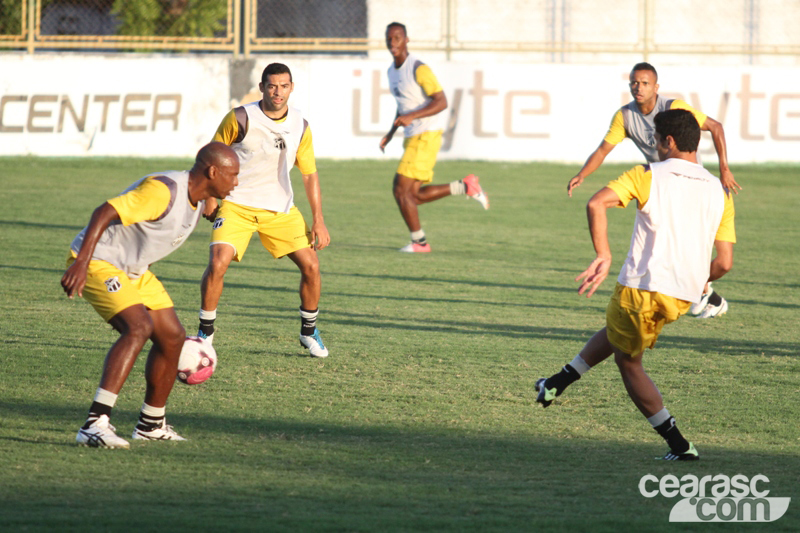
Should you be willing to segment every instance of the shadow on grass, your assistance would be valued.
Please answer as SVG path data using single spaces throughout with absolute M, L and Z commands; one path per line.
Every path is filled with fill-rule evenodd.
M 651 439 L 648 443 L 552 436 L 532 426 L 535 422 L 546 424 L 547 417 L 532 415 L 518 434 L 500 434 L 423 426 L 396 427 L 389 424 L 310 422 L 285 420 L 259 414 L 256 404 L 248 414 L 234 417 L 171 410 L 170 419 L 189 440 L 181 443 L 162 442 L 132 443 L 131 450 L 93 450 L 70 445 L 79 422 L 78 409 L 62 405 L 0 401 L 0 415 L 9 422 L 0 432 L 0 444 L 3 448 L 4 482 L 0 492 L 0 523 L 8 528 L 85 529 L 85 520 L 91 520 L 93 529 L 107 530 L 306 531 L 620 531 L 674 531 L 667 519 L 676 499 L 642 497 L 637 487 L 642 475 L 742 473 L 767 475 L 775 496 L 797 497 L 796 473 L 800 467 L 800 455 L 757 454 L 699 445 L 703 461 L 679 464 L 652 460 L 664 452 L 664 445 Z M 771 525 L 770 531 L 793 531 L 797 516 L 792 514 Z M 64 430 L 48 429 L 42 439 L 29 438 L 32 426 L 59 424 Z M 118 426 L 131 426 L 136 414 L 122 412 L 114 419 Z

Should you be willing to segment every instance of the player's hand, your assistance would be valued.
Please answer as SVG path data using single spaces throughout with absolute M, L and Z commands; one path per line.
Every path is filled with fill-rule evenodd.
M 743 188 L 736 182 L 732 173 L 728 168 L 727 170 L 721 171 L 720 179 L 723 186 L 726 190 L 734 193 L 738 195 L 738 191 Z
M 386 145 L 391 141 L 392 137 L 393 136 L 387 135 L 385 135 L 381 140 L 379 144 L 379 147 L 382 153 L 384 153 Z
M 611 257 L 603 257 L 597 256 L 592 262 L 587 269 L 575 278 L 575 282 L 584 279 L 579 288 L 579 294 L 583 294 L 588 287 L 589 291 L 586 298 L 591 297 L 600 285 L 606 278 L 610 270 L 611 262 Z
M 69 298 L 73 299 L 76 293 L 80 297 L 82 297 L 82 291 L 85 285 L 88 265 L 76 260 L 66 271 L 61 280 L 62 287 Z
M 320 250 L 328 246 L 331 240 L 328 230 L 323 221 L 314 221 L 311 228 L 312 240 L 315 250 Z
M 395 127 L 405 127 L 411 124 L 414 119 L 409 115 L 400 115 L 395 119 L 394 124 Z
M 580 176 L 577 175 L 571 179 L 568 184 L 567 191 L 568 189 L 568 196 L 572 198 L 572 190 L 576 188 L 582 184 L 584 180 L 584 178 Z
M 217 213 L 219 209 L 219 205 L 216 198 L 211 197 L 207 199 L 205 205 L 203 213 L 203 217 L 212 222 L 215 220 Z

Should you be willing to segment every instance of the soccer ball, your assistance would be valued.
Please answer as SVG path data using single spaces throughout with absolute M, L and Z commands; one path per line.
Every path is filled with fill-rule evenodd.
M 185 340 L 179 359 L 177 378 L 183 383 L 190 385 L 194 385 L 202 383 L 210 378 L 215 370 L 217 362 L 217 356 L 215 350 L 208 341 L 195 336 L 188 336 Z

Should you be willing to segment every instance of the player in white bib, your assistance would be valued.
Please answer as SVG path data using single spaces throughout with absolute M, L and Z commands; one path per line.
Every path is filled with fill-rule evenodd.
M 393 184 L 393 193 L 402 216 L 410 232 L 411 242 L 402 248 L 400 252 L 422 253 L 432 251 L 419 219 L 418 205 L 434 201 L 450 195 L 466 195 L 478 201 L 485 209 L 489 209 L 489 202 L 479 183 L 479 178 L 471 174 L 463 179 L 440 185 L 432 185 L 433 170 L 442 140 L 443 112 L 447 107 L 447 100 L 443 90 L 430 68 L 408 52 L 407 45 L 409 41 L 405 26 L 395 21 L 386 27 L 386 44 L 394 60 L 388 71 L 390 91 L 397 101 L 397 113 L 391 129 L 380 141 L 379 148 L 383 151 L 399 127 L 405 128 L 404 153 L 396 172 Z
M 199 336 L 213 340 L 217 306 L 222 293 L 225 274 L 232 260 L 241 261 L 253 234 L 258 233 L 261 242 L 274 258 L 289 257 L 300 269 L 300 343 L 315 357 L 327 357 L 328 353 L 316 325 L 321 289 L 318 251 L 330 244 L 330 237 L 323 219 L 319 179 L 316 167 L 310 126 L 298 110 L 287 105 L 294 86 L 289 68 L 281 63 L 272 63 L 264 69 L 259 87 L 263 94 L 262 100 L 233 109 L 225 116 L 213 139 L 231 146 L 239 157 L 241 168 L 238 186 L 225 198 L 217 210 L 217 200 L 209 200 L 206 215 L 215 217 L 210 246 L 209 264 L 202 278 Z M 295 204 L 289 171 L 296 165 L 300 170 L 313 219 L 310 230 Z
M 116 435 L 110 419 L 117 397 L 146 341 L 153 340 L 145 369 L 147 385 L 144 402 L 133 435 L 133 439 L 156 440 L 184 440 L 165 422 L 165 405 L 176 378 L 179 358 L 186 334 L 175 312 L 172 301 L 161 283 L 149 269 L 151 264 L 165 257 L 182 245 L 196 226 L 203 212 L 205 200 L 210 197 L 226 195 L 236 186 L 239 164 L 234 151 L 222 143 L 211 143 L 200 150 L 191 171 L 159 172 L 140 179 L 120 195 L 107 201 L 95 210 L 88 225 L 73 240 L 61 284 L 69 298 L 82 295 L 120 335 L 107 354 L 100 383 L 86 421 L 75 438 L 80 445 L 108 448 L 129 448 L 129 443 Z
M 709 280 L 719 279 L 732 268 L 735 237 L 733 200 L 717 179 L 697 162 L 696 152 L 700 136 L 699 124 L 688 110 L 672 109 L 655 116 L 656 139 L 660 162 L 635 167 L 610 183 L 591 198 L 587 207 L 590 231 L 597 258 L 575 280 L 583 280 L 578 293 L 591 296 L 608 275 L 612 260 L 607 231 L 607 210 L 614 207 L 626 207 L 633 198 L 637 201 L 636 219 L 628 255 L 618 277 L 616 288 L 606 311 L 606 327 L 594 334 L 577 356 L 558 373 L 536 381 L 537 402 L 546 408 L 571 384 L 592 368 L 613 354 L 627 392 L 635 405 L 669 446 L 665 460 L 694 460 L 700 457 L 694 446 L 684 438 L 664 405 L 661 394 L 642 366 L 644 350 L 653 347 L 664 325 L 676 320 L 699 300 L 703 285 Z M 717 255 L 711 260 L 713 249 Z
M 630 92 L 634 99 L 615 113 L 608 131 L 598 148 L 591 154 L 582 168 L 568 183 L 568 195 L 602 164 L 609 153 L 626 138 L 631 139 L 648 162 L 658 162 L 658 156 L 656 148 L 654 118 L 660 112 L 671 109 L 686 109 L 692 113 L 702 130 L 710 131 L 719 160 L 720 181 L 725 188 L 738 194 L 739 186 L 728 166 L 726 143 L 722 124 L 689 106 L 684 100 L 662 98 L 658 93 L 658 77 L 655 68 L 648 63 L 638 63 L 633 68 L 630 75 Z M 691 307 L 690 313 L 701 318 L 710 318 L 724 314 L 728 309 L 728 302 L 714 291 L 709 281 L 704 287 L 701 299 Z

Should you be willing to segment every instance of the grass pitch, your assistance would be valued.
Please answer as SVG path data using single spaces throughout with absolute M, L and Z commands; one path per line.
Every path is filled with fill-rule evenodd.
M 68 301 L 59 286 L 68 246 L 96 206 L 148 172 L 189 167 L 187 160 L 2 158 L 6 204 L 0 218 L 4 254 L 0 262 L 2 369 L 0 377 L 0 528 L 4 530 L 275 531 L 691 531 L 700 526 L 667 523 L 675 499 L 641 497 L 637 486 L 642 475 L 768 475 L 770 496 L 794 498 L 785 517 L 753 529 L 794 532 L 800 522 L 800 323 L 798 166 L 743 166 L 732 169 L 745 190 L 736 198 L 738 240 L 733 271 L 714 286 L 731 303 L 728 315 L 705 322 L 686 318 L 666 327 L 656 349 L 645 354 L 645 364 L 686 436 L 698 446 L 702 460 L 688 465 L 653 461 L 667 449 L 629 400 L 612 361 L 596 367 L 546 410 L 535 404 L 534 381 L 566 364 L 602 324 L 613 278 L 590 300 L 578 295 L 573 279 L 594 258 L 583 209 L 590 195 L 628 166 L 605 166 L 568 199 L 564 189 L 577 166 L 451 162 L 438 163 L 437 184 L 474 172 L 480 175 L 492 205 L 488 212 L 466 198 L 448 198 L 419 208 L 434 253 L 421 256 L 396 253 L 409 238 L 389 191 L 395 162 L 320 161 L 325 217 L 334 242 L 320 254 L 324 278 L 319 327 L 332 355 L 326 360 L 310 360 L 298 344 L 298 272 L 288 260 L 275 261 L 253 239 L 242 263 L 231 265 L 219 311 L 215 343 L 220 359 L 215 377 L 197 388 L 176 384 L 168 406 L 168 420 L 189 441 L 181 443 L 132 443 L 131 451 L 78 448 L 73 441 L 96 389 L 104 356 L 116 336 L 83 300 Z M 196 330 L 200 278 L 206 264 L 209 224 L 205 220 L 184 247 L 152 268 L 170 293 L 187 331 Z M 129 437 L 145 392 L 142 355 L 120 396 L 112 419 L 122 437 Z M 611 213 L 615 276 L 628 248 L 633 207 Z M 301 183 L 296 180 L 297 205 L 309 216 Z M 738 529 L 731 523 L 707 530 Z

